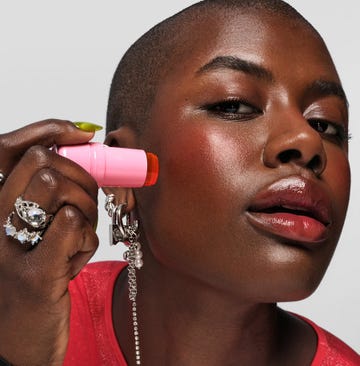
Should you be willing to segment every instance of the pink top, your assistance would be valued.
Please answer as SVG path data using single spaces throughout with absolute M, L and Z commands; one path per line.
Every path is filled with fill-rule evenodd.
M 70 337 L 68 351 L 63 365 L 68 366 L 127 366 L 127 365 L 116 338 L 112 321 L 112 299 L 115 282 L 121 270 L 126 267 L 126 262 L 108 261 L 88 264 L 70 284 L 71 304 L 72 302 Z M 357 353 L 336 337 L 318 326 L 308 319 L 299 317 L 311 325 L 318 337 L 318 347 L 311 366 L 360 366 L 360 357 Z

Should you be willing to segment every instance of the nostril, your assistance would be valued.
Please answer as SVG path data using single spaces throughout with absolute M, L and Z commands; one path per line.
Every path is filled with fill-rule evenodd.
M 301 156 L 302 156 L 300 151 L 296 149 L 288 149 L 278 154 L 278 158 L 281 163 L 288 163 L 293 160 L 297 160 L 301 158 Z
M 294 162 L 303 166 L 312 171 L 317 175 L 321 173 L 324 167 L 324 162 L 321 156 L 317 154 L 312 157 L 309 161 L 306 160 L 300 150 L 296 149 L 287 149 L 278 154 L 278 161 L 282 164 L 287 164 L 291 162 Z
M 310 169 L 314 172 L 317 173 L 322 171 L 322 165 L 323 165 L 321 157 L 319 155 L 315 155 L 309 162 L 307 165 L 309 169 Z

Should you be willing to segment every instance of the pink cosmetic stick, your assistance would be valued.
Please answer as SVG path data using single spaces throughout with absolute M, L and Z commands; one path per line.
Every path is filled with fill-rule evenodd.
M 137 187 L 150 186 L 156 183 L 159 170 L 158 156 L 140 149 L 135 149 L 115 147 L 110 147 L 101 143 L 91 142 L 86 144 L 62 146 L 57 149 L 58 154 L 75 162 L 87 171 L 96 181 L 99 187 Z

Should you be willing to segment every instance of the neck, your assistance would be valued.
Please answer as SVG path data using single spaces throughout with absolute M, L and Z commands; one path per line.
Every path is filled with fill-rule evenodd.
M 280 326 L 279 311 L 275 304 L 257 304 L 243 303 L 233 296 L 181 274 L 173 272 L 158 264 L 145 262 L 144 268 L 137 272 L 138 278 L 138 315 L 140 334 L 142 365 L 209 365 L 267 365 L 276 364 L 274 360 L 280 343 L 279 330 Z M 129 304 L 125 270 L 117 283 L 114 300 L 114 324 L 121 348 L 131 366 L 134 360 L 133 332 Z

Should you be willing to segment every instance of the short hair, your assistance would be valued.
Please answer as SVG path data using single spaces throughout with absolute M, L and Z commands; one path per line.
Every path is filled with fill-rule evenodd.
M 165 75 L 174 57 L 182 52 L 183 48 L 191 38 L 190 26 L 215 13 L 217 18 L 229 16 L 229 11 L 238 10 L 260 10 L 279 15 L 296 22 L 300 22 L 309 27 L 318 35 L 318 33 L 306 19 L 292 7 L 282 0 L 204 0 L 189 7 L 157 24 L 136 41 L 127 51 L 122 58 L 116 70 L 112 81 L 109 95 L 107 115 L 107 132 L 117 129 L 124 125 L 132 127 L 137 134 L 141 134 L 148 120 L 159 82 Z

